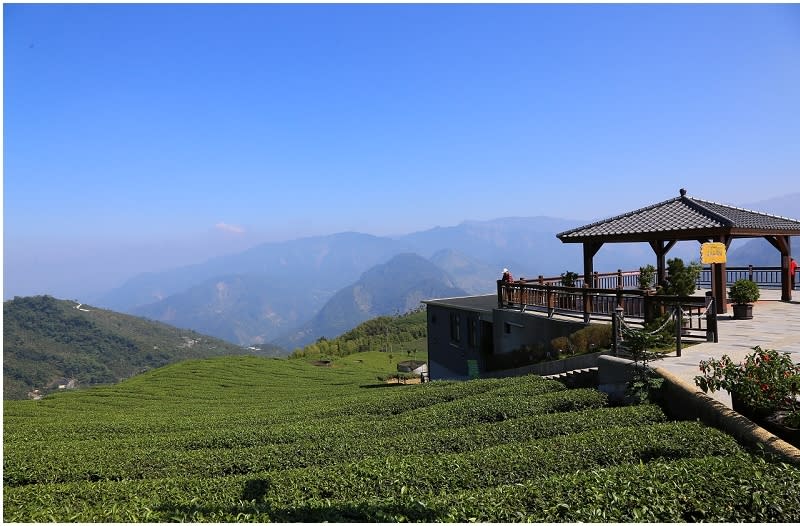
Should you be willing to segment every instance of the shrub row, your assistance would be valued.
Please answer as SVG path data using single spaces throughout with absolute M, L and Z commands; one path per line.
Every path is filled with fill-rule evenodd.
M 645 405 L 576 412 L 556 413 L 442 430 L 435 428 L 436 422 L 431 423 L 432 430 L 416 432 L 385 421 L 355 437 L 333 427 L 326 438 L 300 439 L 292 443 L 201 449 L 197 450 L 168 447 L 165 443 L 143 441 L 136 447 L 128 447 L 100 448 L 95 442 L 67 442 L 43 451 L 36 447 L 16 447 L 6 453 L 4 460 L 4 483 L 9 486 L 50 482 L 113 480 L 169 477 L 181 475 L 213 476 L 329 465 L 389 454 L 436 454 L 477 450 L 495 445 L 612 427 L 645 425 L 665 421 L 665 416 L 657 406 Z M 395 431 L 391 436 L 378 436 L 378 427 Z
M 484 379 L 467 382 L 436 382 L 399 388 L 369 389 L 352 390 L 352 383 L 339 394 L 328 385 L 316 386 L 306 380 L 307 389 L 288 396 L 284 393 L 279 402 L 273 397 L 248 397 L 246 402 L 238 395 L 227 399 L 216 394 L 197 392 L 197 385 L 182 385 L 180 379 L 173 379 L 172 387 L 183 394 L 194 393 L 191 402 L 146 396 L 142 393 L 117 392 L 118 387 L 100 388 L 81 393 L 74 406 L 63 407 L 60 398 L 44 400 L 35 405 L 13 404 L 5 410 L 5 443 L 41 441 L 44 448 L 51 442 L 73 439 L 106 440 L 131 436 L 188 435 L 213 423 L 215 427 L 227 430 L 259 428 L 262 435 L 264 428 L 283 428 L 285 424 L 332 419 L 339 421 L 353 417 L 374 417 L 391 415 L 503 388 L 515 392 L 531 394 L 564 389 L 560 383 L 532 376 L 498 379 Z M 59 426 L 49 426 L 51 412 L 58 415 Z M 266 382 L 274 380 L 274 372 Z
M 279 509 L 268 509 L 254 504 L 248 516 L 282 522 L 452 522 L 469 523 L 556 522 L 623 523 L 642 522 L 795 523 L 800 521 L 800 469 L 783 464 L 765 462 L 761 459 L 741 454 L 736 456 L 681 459 L 673 462 L 657 461 L 645 464 L 628 464 L 550 477 L 545 482 L 535 481 L 457 493 L 422 497 L 403 495 L 380 499 L 364 498 L 346 502 L 316 499 L 301 505 Z
M 467 398 L 482 394 L 489 394 L 493 397 L 511 395 L 534 395 L 564 390 L 564 386 L 558 382 L 547 380 L 535 375 L 494 379 L 479 379 L 466 382 L 434 382 L 402 388 L 384 388 L 378 397 L 371 393 L 367 393 L 359 397 L 351 397 L 346 405 L 340 404 L 336 407 L 320 413 L 321 416 L 372 415 L 377 416 L 395 415 L 417 409 L 455 400 Z
M 431 493 L 444 493 L 544 479 L 554 474 L 566 473 L 619 464 L 664 459 L 734 454 L 742 450 L 730 436 L 695 422 L 669 422 L 633 428 L 615 428 L 497 446 L 465 453 L 431 455 L 387 456 L 380 458 L 370 458 L 347 465 L 281 471 L 267 474 L 264 479 L 266 501 L 273 507 L 296 506 L 310 499 L 351 500 L 366 495 L 381 497 L 404 494 L 422 496 Z
M 777 517 L 773 504 L 797 513 L 798 506 L 789 493 L 797 487 L 799 470 L 747 458 L 729 437 L 695 423 L 667 423 L 594 432 L 495 447 L 471 453 L 372 458 L 349 465 L 213 478 L 191 477 L 112 482 L 48 484 L 6 488 L 3 495 L 6 522 L 59 521 L 163 522 L 180 520 L 226 522 L 249 520 L 290 522 L 423 520 L 499 522 L 530 521 L 626 520 L 626 516 L 643 520 L 737 520 L 742 517 Z M 737 487 L 744 484 L 751 491 L 775 490 L 745 516 L 753 496 Z M 680 502 L 678 509 L 705 511 L 705 516 L 665 515 L 671 501 Z M 649 506 L 652 498 L 652 515 L 634 513 L 636 502 Z M 686 499 L 675 501 L 686 486 L 694 488 Z M 733 506 L 739 511 L 728 516 L 716 514 Z M 703 458 L 709 455 L 727 455 L 719 461 Z M 691 463 L 672 461 L 693 456 Z

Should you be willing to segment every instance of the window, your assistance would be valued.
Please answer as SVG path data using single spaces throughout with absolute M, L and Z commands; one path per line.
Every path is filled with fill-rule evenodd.
M 468 342 L 471 348 L 476 348 L 479 346 L 478 318 L 468 318 Z
M 450 313 L 450 340 L 453 342 L 460 342 L 460 313 Z

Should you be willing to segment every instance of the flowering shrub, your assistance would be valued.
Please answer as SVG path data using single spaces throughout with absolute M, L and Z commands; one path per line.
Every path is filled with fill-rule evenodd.
M 749 409 L 762 414 L 768 414 L 779 410 L 800 411 L 800 406 L 797 397 L 800 392 L 800 364 L 793 363 L 789 353 L 783 353 L 773 350 L 762 350 L 760 346 L 755 346 L 753 354 L 748 355 L 742 363 L 736 364 L 725 354 L 721 359 L 711 359 L 700 362 L 700 369 L 703 374 L 695 377 L 695 384 L 705 392 L 724 389 Z

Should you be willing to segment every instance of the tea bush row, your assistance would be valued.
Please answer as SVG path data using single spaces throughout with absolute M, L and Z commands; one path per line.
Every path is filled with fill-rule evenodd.
M 265 498 L 273 507 L 298 505 L 310 499 L 350 500 L 366 495 L 382 497 L 403 494 L 422 496 L 431 493 L 442 493 L 543 479 L 558 473 L 567 473 L 623 463 L 645 462 L 658 458 L 667 459 L 734 454 L 742 450 L 730 436 L 694 422 L 669 422 L 633 428 L 615 428 L 496 446 L 466 453 L 398 456 L 390 455 L 380 458 L 370 458 L 350 464 L 270 473 L 264 477 Z
M 534 481 L 455 493 L 424 496 L 399 495 L 389 498 L 364 497 L 347 502 L 315 499 L 300 505 L 275 509 L 253 502 L 248 518 L 281 522 L 428 522 L 489 523 L 536 522 L 639 523 L 643 522 L 796 523 L 800 520 L 800 469 L 785 464 L 765 462 L 763 458 L 742 454 L 732 456 L 691 458 L 667 462 L 661 460 L 638 464 L 626 464 L 549 477 L 546 481 Z
M 66 442 L 44 451 L 34 445 L 27 447 L 18 446 L 6 454 L 4 460 L 4 483 L 10 486 L 46 482 L 90 481 L 169 477 L 183 475 L 213 476 L 329 465 L 389 454 L 434 454 L 477 450 L 494 445 L 605 428 L 651 424 L 665 421 L 664 413 L 656 406 L 644 405 L 576 412 L 556 413 L 450 429 L 413 432 L 401 427 L 395 428 L 390 421 L 376 424 L 394 429 L 396 434 L 380 437 L 367 432 L 359 438 L 333 429 L 327 438 L 308 439 L 299 437 L 296 442 L 279 444 L 233 444 L 226 448 L 186 449 L 175 443 L 169 444 L 139 439 L 135 447 L 132 441 L 124 445 L 108 443 L 103 448 L 94 442 Z
M 82 442 L 52 441 L 45 447 L 25 447 L 21 442 L 4 444 L 4 483 L 9 485 L 81 479 L 94 480 L 136 478 L 161 473 L 160 466 L 165 466 L 182 465 L 186 469 L 200 464 L 201 474 L 213 469 L 219 474 L 249 472 L 260 468 L 263 454 L 256 450 L 234 449 L 199 449 L 194 453 L 163 449 L 159 446 L 140 449 L 132 456 L 110 454 L 113 442 L 96 440 L 85 442 L 89 447 L 81 447 Z M 368 425 L 362 420 L 342 424 L 338 435 L 342 441 L 350 442 L 361 439 L 369 440 L 398 434 L 398 429 L 407 432 L 422 432 L 434 429 L 456 428 L 478 423 L 488 423 L 528 416 L 603 407 L 607 401 L 604 394 L 592 389 L 577 389 L 543 394 L 539 396 L 495 397 L 485 394 L 427 407 Z M 304 434 L 299 437 L 297 429 L 290 426 L 283 427 L 284 436 L 267 429 L 265 433 L 277 442 L 290 445 L 299 440 L 316 443 L 318 448 L 336 436 L 336 422 L 326 426 L 302 426 Z M 149 440 L 154 438 L 145 432 L 142 436 Z M 186 434 L 203 432 L 199 430 L 188 430 Z M 69 451 L 82 452 L 77 458 Z M 292 454 L 297 455 L 302 449 L 296 448 Z M 226 459 L 235 457 L 233 464 Z
M 603 467 L 616 465 L 623 473 L 647 462 L 713 455 L 739 455 L 740 449 L 730 437 L 695 423 L 663 423 L 655 425 L 592 431 L 573 435 L 499 446 L 462 454 L 390 456 L 367 459 L 346 465 L 208 478 L 190 476 L 134 481 L 45 484 L 6 488 L 4 495 L 5 521 L 75 520 L 142 521 L 192 520 L 230 521 L 243 519 L 317 522 L 331 517 L 304 514 L 320 508 L 342 510 L 367 498 L 379 509 L 400 499 L 406 502 L 413 498 L 436 512 L 436 516 L 407 516 L 411 520 L 452 520 L 467 522 L 475 508 L 491 510 L 496 516 L 479 519 L 488 522 L 531 519 L 529 515 L 514 517 L 515 512 L 525 511 L 523 493 L 503 499 L 505 485 L 512 484 L 521 492 L 553 487 L 560 479 L 556 476 L 582 472 L 604 473 Z M 544 495 L 556 504 L 576 491 L 568 480 Z M 708 468 L 705 472 L 686 475 L 688 481 L 718 476 Z M 490 506 L 492 492 L 498 492 L 498 504 Z M 479 501 L 472 508 L 464 506 L 473 500 Z
M 525 395 L 534 396 L 548 392 L 561 391 L 567 389 L 562 383 L 532 375 L 495 379 L 479 379 L 468 382 L 435 382 L 418 385 L 408 388 L 387 388 L 379 389 L 379 396 L 369 392 L 367 396 L 349 397 L 348 404 L 319 413 L 323 415 L 386 415 L 395 415 L 413 410 L 455 400 L 467 398 L 482 394 L 490 394 L 495 397 L 513 395 Z
M 6 433 L 4 439 L 7 450 L 13 452 L 17 444 L 24 448 L 25 444 L 46 450 L 58 444 L 73 440 L 88 441 L 95 440 L 101 443 L 122 446 L 125 440 L 134 437 L 148 443 L 162 443 L 169 440 L 179 440 L 191 448 L 236 446 L 241 439 L 246 443 L 285 443 L 304 438 L 325 439 L 333 429 L 341 429 L 342 434 L 349 437 L 363 435 L 379 436 L 395 433 L 393 429 L 383 425 L 385 420 L 381 415 L 353 414 L 346 416 L 329 416 L 325 419 L 304 417 L 279 424 L 273 423 L 274 415 L 263 419 L 258 408 L 249 407 L 241 415 L 225 415 L 199 410 L 191 417 L 179 418 L 169 413 L 155 413 L 148 417 L 121 413 L 97 415 L 90 419 L 83 416 L 75 420 L 65 418 L 56 423 L 43 418 L 34 418 L 32 422 L 24 426 L 14 419 L 14 426 L 6 421 L 6 427 L 16 427 L 16 433 Z M 535 414 L 604 406 L 606 397 L 597 391 L 565 392 L 563 397 L 555 396 L 536 401 L 528 389 L 529 396 L 512 398 L 494 396 L 490 392 L 469 396 L 466 390 L 463 398 L 430 405 L 393 417 L 398 424 L 421 430 L 471 424 L 467 413 L 480 415 L 479 421 L 494 421 L 530 413 Z M 51 436 L 21 431 L 19 426 L 26 430 L 33 425 L 40 428 L 61 426 L 66 432 L 61 436 Z M 538 379 L 538 391 L 563 390 L 563 386 L 557 382 Z M 211 444 L 203 435 L 204 430 L 215 430 Z M 306 402 L 309 411 L 321 404 Z M 513 406 L 513 410 L 503 412 L 503 406 Z M 372 399 L 381 400 L 377 394 Z
M 146 390 L 121 390 L 119 386 L 93 389 L 72 397 L 56 397 L 31 404 L 7 404 L 4 414 L 6 423 L 14 423 L 4 426 L 6 440 L 12 442 L 18 437 L 26 442 L 73 439 L 106 439 L 131 435 L 154 435 L 193 431 L 210 420 L 227 429 L 254 426 L 277 426 L 297 420 L 343 419 L 351 417 L 391 415 L 443 402 L 471 396 L 504 387 L 510 392 L 531 394 L 564 389 L 560 383 L 533 376 L 499 379 L 485 379 L 468 382 L 439 382 L 405 387 L 353 390 L 351 384 L 338 395 L 328 385 L 318 391 L 312 388 L 300 390 L 295 387 L 306 378 L 295 378 L 294 389 L 284 388 L 280 397 L 259 398 L 250 394 L 232 393 L 210 396 L 192 384 L 180 387 L 186 379 L 170 377 L 169 387 L 160 393 L 149 384 Z M 48 425 L 50 412 L 58 413 L 58 425 Z M 274 381 L 277 371 L 262 380 L 266 384 Z M 189 403 L 176 398 L 172 393 L 181 393 L 180 399 L 191 394 Z M 78 403 L 64 406 L 63 401 L 69 398 Z M 210 374 L 203 368 L 203 376 Z

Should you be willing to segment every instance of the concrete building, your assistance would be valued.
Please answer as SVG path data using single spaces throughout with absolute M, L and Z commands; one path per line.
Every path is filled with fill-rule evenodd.
M 427 306 L 428 349 L 429 374 L 431 379 L 462 379 L 477 378 L 489 372 L 516 367 L 525 363 L 527 352 L 538 346 L 548 349 L 553 338 L 567 336 L 587 325 L 581 321 L 550 318 L 540 313 L 527 312 L 516 309 L 498 308 L 498 298 L 496 294 L 487 295 L 426 300 L 422 302 Z

